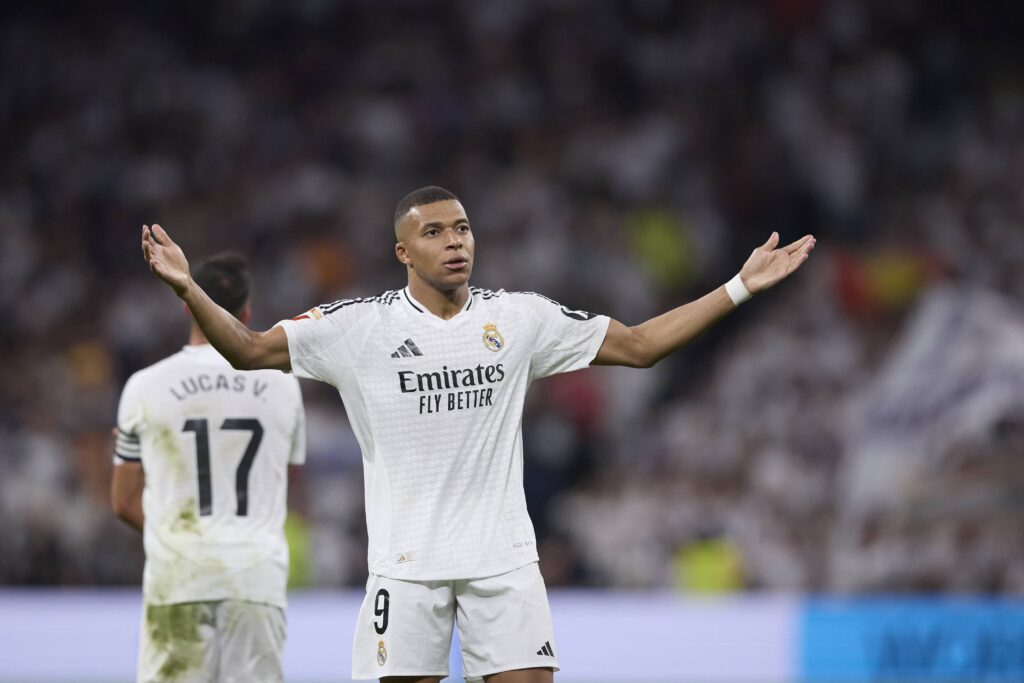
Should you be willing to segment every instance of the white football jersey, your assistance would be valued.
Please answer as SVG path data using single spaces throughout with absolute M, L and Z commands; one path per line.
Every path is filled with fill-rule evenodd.
M 238 599 L 284 607 L 288 568 L 288 550 L 283 528 L 286 515 L 288 465 L 305 462 L 305 419 L 298 381 L 291 375 L 274 370 L 236 371 L 211 345 L 193 345 L 131 376 L 124 388 L 119 405 L 115 463 L 141 461 L 146 476 L 143 494 L 145 565 L 142 591 L 149 604 Z
M 280 322 L 287 335 L 292 368 L 297 376 L 321 380 L 338 388 L 363 454 L 370 572 L 387 577 L 426 581 L 485 577 L 500 574 L 537 560 L 535 536 L 525 503 L 521 422 L 526 391 L 533 379 L 587 367 L 604 341 L 609 318 L 571 310 L 537 294 L 473 289 L 462 311 L 447 321 L 432 314 L 405 289 L 366 299 L 344 300 L 315 308 L 293 320 Z

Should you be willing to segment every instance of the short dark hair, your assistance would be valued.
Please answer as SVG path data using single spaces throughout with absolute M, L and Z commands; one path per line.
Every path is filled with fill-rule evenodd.
M 451 192 L 438 186 L 426 186 L 413 191 L 408 194 L 400 200 L 395 210 L 394 217 L 394 226 L 396 227 L 403 217 L 413 208 L 419 206 L 441 201 L 451 200 L 458 201 L 458 198 Z
M 244 256 L 237 253 L 228 251 L 219 253 L 201 261 L 192 271 L 192 277 L 213 301 L 238 318 L 249 300 L 251 285 L 251 277 L 248 263 Z

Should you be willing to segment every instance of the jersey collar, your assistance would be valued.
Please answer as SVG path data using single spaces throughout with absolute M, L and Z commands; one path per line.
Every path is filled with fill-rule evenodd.
M 408 306 L 418 314 L 421 314 L 429 319 L 433 319 L 445 323 L 453 321 L 461 316 L 472 307 L 474 299 L 473 291 L 471 289 L 466 302 L 461 310 L 449 320 L 444 320 L 433 314 L 427 308 L 427 307 L 415 299 L 407 285 L 402 291 L 403 298 Z
M 195 358 L 208 359 L 223 359 L 217 350 L 208 343 L 194 345 L 192 344 L 186 345 L 182 348 L 182 352 L 187 354 Z

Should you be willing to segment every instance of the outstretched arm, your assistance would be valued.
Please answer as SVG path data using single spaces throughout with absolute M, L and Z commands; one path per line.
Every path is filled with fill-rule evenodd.
M 621 365 L 633 367 L 649 367 L 695 338 L 737 306 L 723 285 L 700 298 L 633 327 L 628 327 L 615 320 L 611 320 L 603 343 L 593 363 L 597 365 Z M 739 280 L 750 294 L 756 294 L 769 288 L 790 275 L 807 259 L 816 242 L 814 236 L 808 235 L 785 247 L 778 248 L 779 235 L 774 231 L 766 243 L 754 250 L 738 275 Z
M 238 370 L 270 369 L 290 371 L 291 367 L 286 334 L 279 326 L 263 333 L 252 331 L 227 311 L 213 302 L 191 277 L 184 253 L 180 248 L 159 225 L 142 227 L 142 247 L 144 258 L 151 271 L 167 283 L 189 308 L 195 320 L 211 344 Z

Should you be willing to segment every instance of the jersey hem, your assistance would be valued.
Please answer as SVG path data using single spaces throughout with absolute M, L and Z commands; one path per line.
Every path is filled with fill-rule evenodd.
M 399 576 L 389 573 L 384 573 L 375 571 L 370 567 L 369 572 L 370 574 L 395 580 L 415 582 L 438 582 L 472 580 L 477 580 L 491 578 L 504 575 L 525 567 L 539 562 L 539 557 L 534 556 L 533 559 L 526 560 L 520 564 L 496 571 L 478 574 L 445 574 L 429 575 L 425 577 L 417 576 Z
M 241 602 L 251 602 L 262 605 L 268 605 L 284 609 L 288 607 L 288 594 L 279 597 L 263 595 L 244 596 L 237 593 L 226 593 L 218 591 L 210 593 L 198 593 L 186 596 L 174 596 L 163 598 L 157 598 L 147 593 L 143 587 L 142 592 L 142 601 L 149 605 L 178 605 L 190 602 L 222 602 L 226 600 L 237 600 Z
M 261 599 L 243 598 L 235 596 L 194 598 L 184 599 L 154 600 L 144 595 L 143 600 L 144 604 L 150 606 L 164 606 L 184 604 L 218 602 L 225 602 L 229 601 L 265 605 L 278 608 L 283 610 L 287 608 L 287 601 L 277 602 L 267 599 Z

